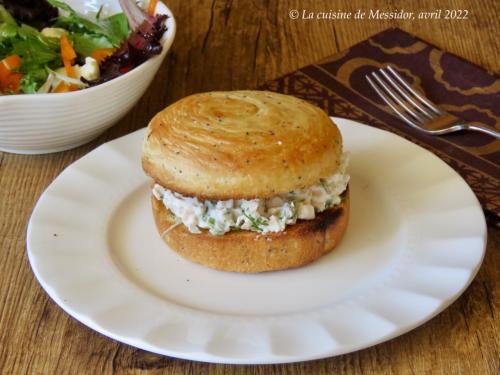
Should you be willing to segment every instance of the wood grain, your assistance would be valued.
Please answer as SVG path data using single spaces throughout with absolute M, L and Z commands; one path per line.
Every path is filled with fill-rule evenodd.
M 238 366 L 203 364 L 155 355 L 116 342 L 92 331 L 70 317 L 51 301 L 35 280 L 28 263 L 25 248 L 26 225 L 34 204 L 47 185 L 67 166 L 102 143 L 144 126 L 155 113 L 170 103 L 190 93 L 209 90 L 254 88 L 266 81 L 344 49 L 388 27 L 397 26 L 492 71 L 499 71 L 499 2 L 494 0 L 472 1 L 453 0 L 446 2 L 446 9 L 469 9 L 469 20 L 397 21 L 392 20 L 336 21 L 291 20 L 288 14 L 291 9 L 319 11 L 337 10 L 380 9 L 428 10 L 445 7 L 438 1 L 257 1 L 193 1 L 169 0 L 168 4 L 176 15 L 178 31 L 171 53 L 148 92 L 133 110 L 107 132 L 91 143 L 73 150 L 52 155 L 28 156 L 0 153 L 0 373 L 7 374 L 317 374 L 500 374 L 500 285 L 498 271 L 500 267 L 500 233 L 490 225 L 486 257 L 477 277 L 463 295 L 449 308 L 426 324 L 403 336 L 365 350 L 333 358 L 296 364 L 264 366 Z

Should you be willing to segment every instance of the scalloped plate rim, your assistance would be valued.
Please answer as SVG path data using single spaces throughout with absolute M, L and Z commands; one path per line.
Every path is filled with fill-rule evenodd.
M 124 336 L 108 330 L 85 316 L 74 310 L 65 303 L 51 285 L 47 283 L 37 267 L 36 255 L 33 254 L 33 240 L 32 236 L 33 220 L 39 208 L 43 203 L 42 199 L 49 190 L 59 182 L 59 176 L 46 189 L 37 202 L 29 221 L 27 231 L 27 253 L 29 261 L 37 280 L 50 297 L 68 314 L 88 327 L 106 336 L 132 346 L 159 354 L 190 360 L 216 363 L 237 364 L 270 364 L 287 363 L 319 359 L 348 353 L 370 347 L 407 333 L 430 320 L 444 310 L 460 297 L 470 284 L 479 270 L 485 254 L 487 233 L 484 217 L 481 226 L 482 232 L 476 235 L 482 240 L 482 249 L 475 249 L 482 251 L 475 267 L 468 268 L 469 276 L 458 292 L 446 299 L 440 301 L 436 308 L 413 324 L 402 327 L 397 327 L 388 333 L 365 342 L 361 344 L 339 345 L 330 350 L 301 356 L 297 355 L 277 355 L 271 351 L 265 356 L 258 358 L 243 357 L 239 358 L 230 356 L 214 355 L 206 351 L 183 351 L 173 350 L 146 342 L 141 338 Z M 361 124 L 356 121 L 333 117 L 340 127 L 354 125 L 366 127 L 384 133 L 388 136 L 413 145 L 425 153 L 431 154 L 434 158 L 445 165 L 451 170 L 443 161 L 426 150 L 390 132 Z M 95 152 L 107 147 L 117 141 L 123 141 L 125 137 L 130 137 L 145 130 L 144 128 L 100 146 L 90 153 L 82 157 L 82 159 L 87 157 Z M 79 159 L 65 169 L 61 174 L 72 167 Z M 476 198 L 476 208 L 482 211 Z M 245 317 L 236 317 L 236 320 L 240 319 L 248 319 Z M 458 178 L 464 182 L 462 178 L 453 171 Z

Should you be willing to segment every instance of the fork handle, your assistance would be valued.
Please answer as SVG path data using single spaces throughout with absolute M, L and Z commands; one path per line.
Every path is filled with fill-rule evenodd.
M 500 139 L 500 132 L 484 126 L 473 124 L 464 124 L 464 129 L 469 130 L 471 130 L 481 132 L 492 136 L 498 139 Z

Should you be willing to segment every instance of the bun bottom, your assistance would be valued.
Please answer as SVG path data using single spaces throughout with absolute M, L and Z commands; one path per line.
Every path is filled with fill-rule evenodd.
M 349 217 L 349 190 L 344 193 L 340 204 L 321 213 L 314 220 L 300 220 L 296 224 L 287 226 L 283 232 L 262 234 L 250 231 L 231 231 L 222 236 L 215 236 L 210 234 L 205 230 L 200 234 L 193 234 L 182 224 L 168 230 L 176 223 L 174 215 L 159 201 L 152 196 L 153 213 L 158 231 L 168 246 L 186 259 L 218 270 L 249 273 L 254 273 L 300 267 L 313 261 L 334 249 L 342 238 L 346 230 Z

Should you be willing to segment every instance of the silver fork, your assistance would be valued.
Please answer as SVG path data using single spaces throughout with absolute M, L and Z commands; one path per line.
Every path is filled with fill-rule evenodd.
M 463 130 L 471 130 L 485 133 L 500 139 L 500 133 L 492 129 L 481 125 L 469 123 L 464 123 L 456 117 L 439 109 L 438 107 L 416 91 L 390 66 L 383 68 L 366 76 L 366 78 L 371 86 L 390 108 L 405 122 L 411 126 L 426 133 L 434 135 L 441 135 Z

